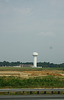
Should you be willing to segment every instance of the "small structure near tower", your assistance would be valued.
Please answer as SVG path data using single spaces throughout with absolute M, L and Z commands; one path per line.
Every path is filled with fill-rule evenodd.
M 33 52 L 34 61 L 33 64 L 34 64 L 33 67 L 37 67 L 37 59 L 38 53 L 37 52 Z

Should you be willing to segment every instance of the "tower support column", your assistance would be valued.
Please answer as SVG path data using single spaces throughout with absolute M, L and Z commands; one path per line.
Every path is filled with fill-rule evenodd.
M 33 52 L 34 62 L 33 63 L 33 67 L 37 67 L 37 59 L 38 53 L 37 52 Z

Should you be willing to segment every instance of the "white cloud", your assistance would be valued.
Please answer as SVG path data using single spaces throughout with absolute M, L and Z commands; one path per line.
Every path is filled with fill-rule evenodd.
M 56 35 L 52 32 L 40 32 L 39 35 L 47 37 L 47 36 L 51 37 L 55 37 Z
M 17 7 L 19 8 L 9 7 L 9 6 L 5 8 L 5 10 L 3 6 L 2 9 L 0 9 L 0 14 L 3 15 L 11 13 L 12 14 L 19 15 L 20 14 L 26 16 L 27 15 L 31 15 L 31 10 L 32 12 L 31 8 L 21 8 Z M 2 6 L 0 3 L 0 7 Z
M 55 6 L 56 5 L 58 1 L 56 0 L 50 0 L 50 4 L 51 6 Z
M 64 0 L 48 0 L 51 7 L 52 6 L 55 7 L 53 6 L 60 7 L 64 6 Z
M 31 9 L 29 8 L 15 8 L 12 10 L 16 13 L 18 13 L 24 15 L 29 15 L 31 13 Z
M 10 0 L 5 0 L 6 3 L 10 2 L 8 1 Z

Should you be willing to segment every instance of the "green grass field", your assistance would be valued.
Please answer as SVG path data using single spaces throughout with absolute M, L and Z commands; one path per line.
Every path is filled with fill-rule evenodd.
M 64 70 L 64 67 L 46 67 L 40 68 L 36 67 L 38 68 L 25 67 L 24 68 L 20 67 L 0 67 L 0 71 L 36 71 L 49 70 Z

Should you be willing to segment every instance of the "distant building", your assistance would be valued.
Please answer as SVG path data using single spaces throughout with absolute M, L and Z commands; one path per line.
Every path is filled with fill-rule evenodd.
M 34 65 L 28 64 L 21 64 L 20 67 L 32 67 Z

